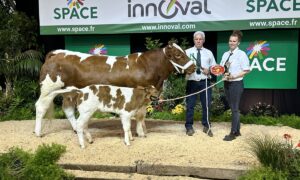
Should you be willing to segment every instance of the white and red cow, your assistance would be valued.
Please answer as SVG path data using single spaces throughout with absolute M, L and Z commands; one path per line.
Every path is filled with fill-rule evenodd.
M 106 85 L 92 85 L 84 88 L 79 89 L 75 87 L 68 87 L 64 89 L 57 90 L 51 93 L 52 96 L 56 96 L 58 94 L 64 94 L 73 100 L 76 105 L 79 112 L 79 116 L 76 122 L 76 128 L 81 148 L 85 148 L 84 141 L 84 133 L 90 143 L 93 142 L 92 137 L 88 130 L 88 123 L 95 111 L 99 110 L 102 112 L 112 112 L 120 115 L 121 120 L 124 132 L 124 141 L 126 145 L 130 145 L 130 140 L 133 140 L 131 130 L 131 118 L 141 112 L 140 110 L 145 108 L 150 102 L 152 97 L 157 97 L 159 93 L 154 86 L 145 88 L 141 87 L 134 88 L 122 87 Z M 144 135 L 142 124 L 137 120 L 137 132 L 140 137 Z
M 65 87 L 74 86 L 78 88 L 82 88 L 94 84 L 102 84 L 129 87 L 146 86 L 154 85 L 157 90 L 161 90 L 164 80 L 166 80 L 170 74 L 176 70 L 181 73 L 185 72 L 189 74 L 194 72 L 195 68 L 194 64 L 180 47 L 174 43 L 170 43 L 166 47 L 147 51 L 143 53 L 136 53 L 122 57 L 93 55 L 63 50 L 56 50 L 47 54 L 45 62 L 42 67 L 40 75 L 41 94 L 36 104 L 36 120 L 35 133 L 37 136 L 41 136 L 41 128 L 42 120 L 48 110 L 53 109 L 53 95 L 50 94 L 54 91 Z M 63 109 L 73 128 L 75 128 L 76 121 L 74 113 L 75 109 L 73 102 L 68 102 L 68 98 L 64 98 L 64 105 Z M 137 119 L 142 121 L 145 115 L 137 118 Z

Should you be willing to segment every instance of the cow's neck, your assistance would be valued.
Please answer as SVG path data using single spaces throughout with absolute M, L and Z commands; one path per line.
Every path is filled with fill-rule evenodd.
M 163 48 L 161 51 L 161 53 L 163 53 L 162 57 L 164 57 L 161 60 L 161 66 L 164 68 L 160 68 L 160 70 L 155 73 L 158 73 L 159 79 L 159 80 L 156 85 L 156 89 L 161 90 L 162 90 L 162 85 L 163 87 L 164 80 L 168 79 L 168 78 L 174 71 L 175 70 L 172 64 L 164 52 Z

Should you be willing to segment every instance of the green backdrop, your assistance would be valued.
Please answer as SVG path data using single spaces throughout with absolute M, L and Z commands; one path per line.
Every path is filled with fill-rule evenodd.
M 83 53 L 89 53 L 90 49 L 94 48 L 96 45 L 101 44 L 107 49 L 107 55 L 120 56 L 124 56 L 129 54 L 130 52 L 130 39 L 129 35 L 113 35 L 115 36 L 109 35 L 80 35 L 78 36 L 65 36 L 65 49 L 82 52 Z
M 270 89 L 297 89 L 298 45 L 298 30 L 259 30 L 255 31 L 251 31 L 243 31 L 243 37 L 242 42 L 240 45 L 240 49 L 246 52 L 249 58 L 251 67 L 251 72 L 244 78 L 245 88 Z M 224 52 L 229 50 L 228 47 L 228 40 L 231 33 L 231 32 L 218 32 L 217 62 L 219 63 Z

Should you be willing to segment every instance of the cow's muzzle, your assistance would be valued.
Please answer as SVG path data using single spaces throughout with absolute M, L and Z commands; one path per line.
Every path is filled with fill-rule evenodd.
M 191 66 L 195 66 L 193 62 L 194 61 L 189 61 L 183 66 L 180 65 L 171 60 L 170 61 L 178 73 L 179 73 L 183 74 L 185 70 L 189 68 Z

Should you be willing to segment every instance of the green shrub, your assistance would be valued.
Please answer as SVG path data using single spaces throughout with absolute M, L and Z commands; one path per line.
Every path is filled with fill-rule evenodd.
M 4 96 L 0 96 L 0 120 L 4 120 L 4 118 L 3 118 L 7 113 L 9 109 L 11 102 L 12 104 L 12 100 L 11 96 L 5 97 L 7 96 L 2 95 Z
M 256 116 L 249 114 L 251 115 L 247 115 L 241 116 L 241 122 L 244 123 L 251 124 L 255 124 L 272 125 L 276 125 L 281 121 L 278 121 L 278 118 L 276 118 L 269 116 Z
M 291 135 L 284 133 L 285 143 L 284 143 L 276 138 L 272 138 L 268 136 L 260 137 L 252 137 L 248 138 L 248 143 L 250 147 L 250 151 L 256 156 L 261 164 L 265 167 L 270 167 L 274 171 L 278 171 L 287 172 L 287 179 L 299 179 L 300 175 L 300 148 L 300 142 L 294 147 L 291 139 Z
M 102 118 L 108 118 L 116 116 L 116 114 L 111 113 L 99 112 L 95 112 L 93 116 L 93 118 L 99 118 L 97 119 Z
M 66 117 L 64 112 L 62 108 L 62 106 L 56 106 L 55 104 L 55 108 L 54 117 L 52 118 L 59 119 L 65 119 Z
M 184 76 L 182 75 L 173 75 L 173 74 L 169 76 L 169 77 L 166 82 L 165 80 L 164 86 L 163 97 L 165 99 L 171 99 L 185 96 L 186 95 L 185 91 L 186 87 L 186 81 Z M 163 103 L 164 109 L 165 109 L 169 110 L 174 108 L 177 104 L 182 104 L 185 99 L 186 98 L 184 98 L 177 100 L 167 101 Z
M 161 40 L 159 39 L 154 39 L 153 41 L 151 37 L 147 37 L 145 38 L 146 42 L 145 43 L 146 49 L 150 50 L 153 49 L 159 48 L 164 44 L 159 42 Z
M 228 110 L 227 110 L 220 115 L 216 115 L 212 114 L 211 119 L 211 121 L 216 122 L 230 122 L 231 120 L 231 114 L 232 114 L 230 109 Z M 242 115 L 241 118 L 242 119 Z M 242 120 L 240 121 L 242 122 Z
M 166 111 L 162 111 L 164 112 L 156 112 L 152 113 L 150 117 L 149 118 L 164 120 L 176 120 L 180 121 L 185 120 L 185 113 L 175 115 L 170 112 Z
M 32 155 L 26 152 L 19 148 L 11 148 L 8 153 L 5 153 L 0 156 L 0 179 L 19 179 L 16 177 L 21 177 L 23 172 L 23 170 L 28 162 L 32 156 Z
M 286 153 L 286 145 L 282 143 L 276 138 L 272 138 L 269 136 L 263 136 L 265 137 L 258 136 L 255 136 L 248 138 L 247 144 L 248 143 L 250 147 L 250 152 L 252 152 L 258 159 L 261 164 L 267 167 L 268 166 L 274 169 L 278 170 L 282 170 L 286 169 L 286 164 L 287 160 Z
M 223 101 L 224 97 L 224 89 L 220 88 L 219 88 L 216 86 L 215 85 L 212 89 L 212 99 L 210 111 L 212 115 L 217 116 L 223 114 L 225 111 L 225 106 Z
M 49 180 L 74 179 L 74 176 L 64 172 L 62 168 L 56 164 L 62 154 L 66 151 L 66 147 L 61 145 L 55 144 L 50 145 L 45 145 L 39 146 L 34 155 L 33 154 L 26 152 L 19 148 L 11 148 L 8 153 L 5 153 L 0 156 L 0 179 L 9 180 L 19 179 L 32 180 L 41 179 L 45 180 Z
M 53 143 L 51 146 L 49 145 L 44 144 L 38 147 L 32 160 L 33 163 L 36 164 L 43 166 L 47 166 L 48 165 L 53 164 L 58 161 L 61 155 L 66 152 L 66 147 L 61 145 L 55 144 Z
M 22 78 L 14 82 L 14 90 L 12 95 L 7 97 L 5 96 L 1 96 L 0 99 L 0 120 L 14 120 L 33 119 L 35 114 L 35 103 L 38 97 L 39 86 L 37 82 L 28 78 Z
M 287 178 L 287 176 L 285 172 L 279 171 L 273 171 L 273 169 L 269 167 L 260 167 L 253 169 L 249 171 L 244 175 L 238 178 L 240 180 L 286 180 Z
M 259 102 L 255 104 L 256 105 L 251 106 L 250 110 L 250 114 L 254 115 L 255 116 L 265 116 L 278 117 L 279 114 L 278 111 L 275 106 L 264 103 Z

